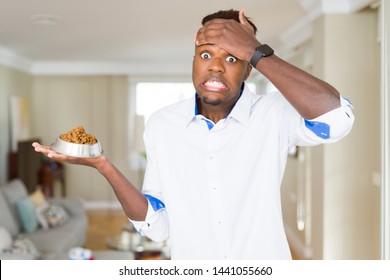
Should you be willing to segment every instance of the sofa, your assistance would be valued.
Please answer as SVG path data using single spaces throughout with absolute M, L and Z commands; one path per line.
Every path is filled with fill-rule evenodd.
M 88 224 L 88 220 L 84 205 L 83 200 L 76 198 L 45 198 L 38 188 L 34 193 L 29 194 L 25 185 L 20 179 L 15 179 L 0 187 L 0 260 L 19 259 L 27 260 L 34 259 L 44 259 L 48 260 L 63 259 L 68 255 L 69 250 L 75 247 L 83 246 L 85 240 Z

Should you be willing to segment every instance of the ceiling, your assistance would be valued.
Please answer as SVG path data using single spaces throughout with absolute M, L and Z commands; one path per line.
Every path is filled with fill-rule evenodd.
M 186 74 L 190 73 L 194 44 L 194 35 L 200 26 L 201 19 L 208 14 L 223 9 L 238 9 L 243 8 L 259 29 L 258 38 L 261 42 L 268 43 L 277 50 L 283 49 L 282 35 L 304 19 L 309 19 L 314 2 L 324 8 L 324 2 L 335 2 L 335 0 L 220 0 L 216 1 L 204 0 L 191 1 L 175 0 L 154 1 L 108 0 L 0 0 L 0 64 L 7 64 L 35 74 L 62 73 L 130 73 L 134 74 L 181 73 Z M 344 3 L 355 2 L 373 2 L 369 0 L 339 0 Z

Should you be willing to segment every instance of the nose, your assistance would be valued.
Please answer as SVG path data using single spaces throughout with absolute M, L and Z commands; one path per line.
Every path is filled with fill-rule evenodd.
M 224 64 L 224 60 L 222 58 L 214 57 L 210 62 L 209 67 L 209 71 L 216 72 L 222 72 L 222 74 L 225 70 Z

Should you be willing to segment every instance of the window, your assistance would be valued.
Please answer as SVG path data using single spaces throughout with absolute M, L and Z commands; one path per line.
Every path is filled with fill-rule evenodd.
M 161 108 L 180 101 L 186 99 L 193 97 L 195 93 L 195 90 L 191 82 L 135 82 L 135 115 L 131 115 L 130 136 L 130 145 L 131 149 L 130 156 L 130 168 L 133 170 L 144 170 L 146 165 L 146 157 L 143 139 L 144 126 L 150 115 Z M 140 179 L 139 185 L 142 185 L 142 179 Z
M 145 121 L 149 118 L 151 114 L 161 108 L 180 101 L 186 99 L 193 97 L 195 93 L 195 90 L 192 83 L 183 83 L 153 82 L 141 82 L 136 84 L 136 115 L 143 116 Z

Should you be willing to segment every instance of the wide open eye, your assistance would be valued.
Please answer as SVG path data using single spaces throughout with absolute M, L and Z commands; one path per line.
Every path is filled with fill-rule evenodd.
M 200 54 L 201 57 L 206 60 L 211 58 L 211 57 L 210 53 L 206 52 L 204 52 Z
M 229 56 L 226 58 L 226 62 L 227 61 L 231 63 L 233 63 L 237 61 L 237 59 L 233 56 Z

